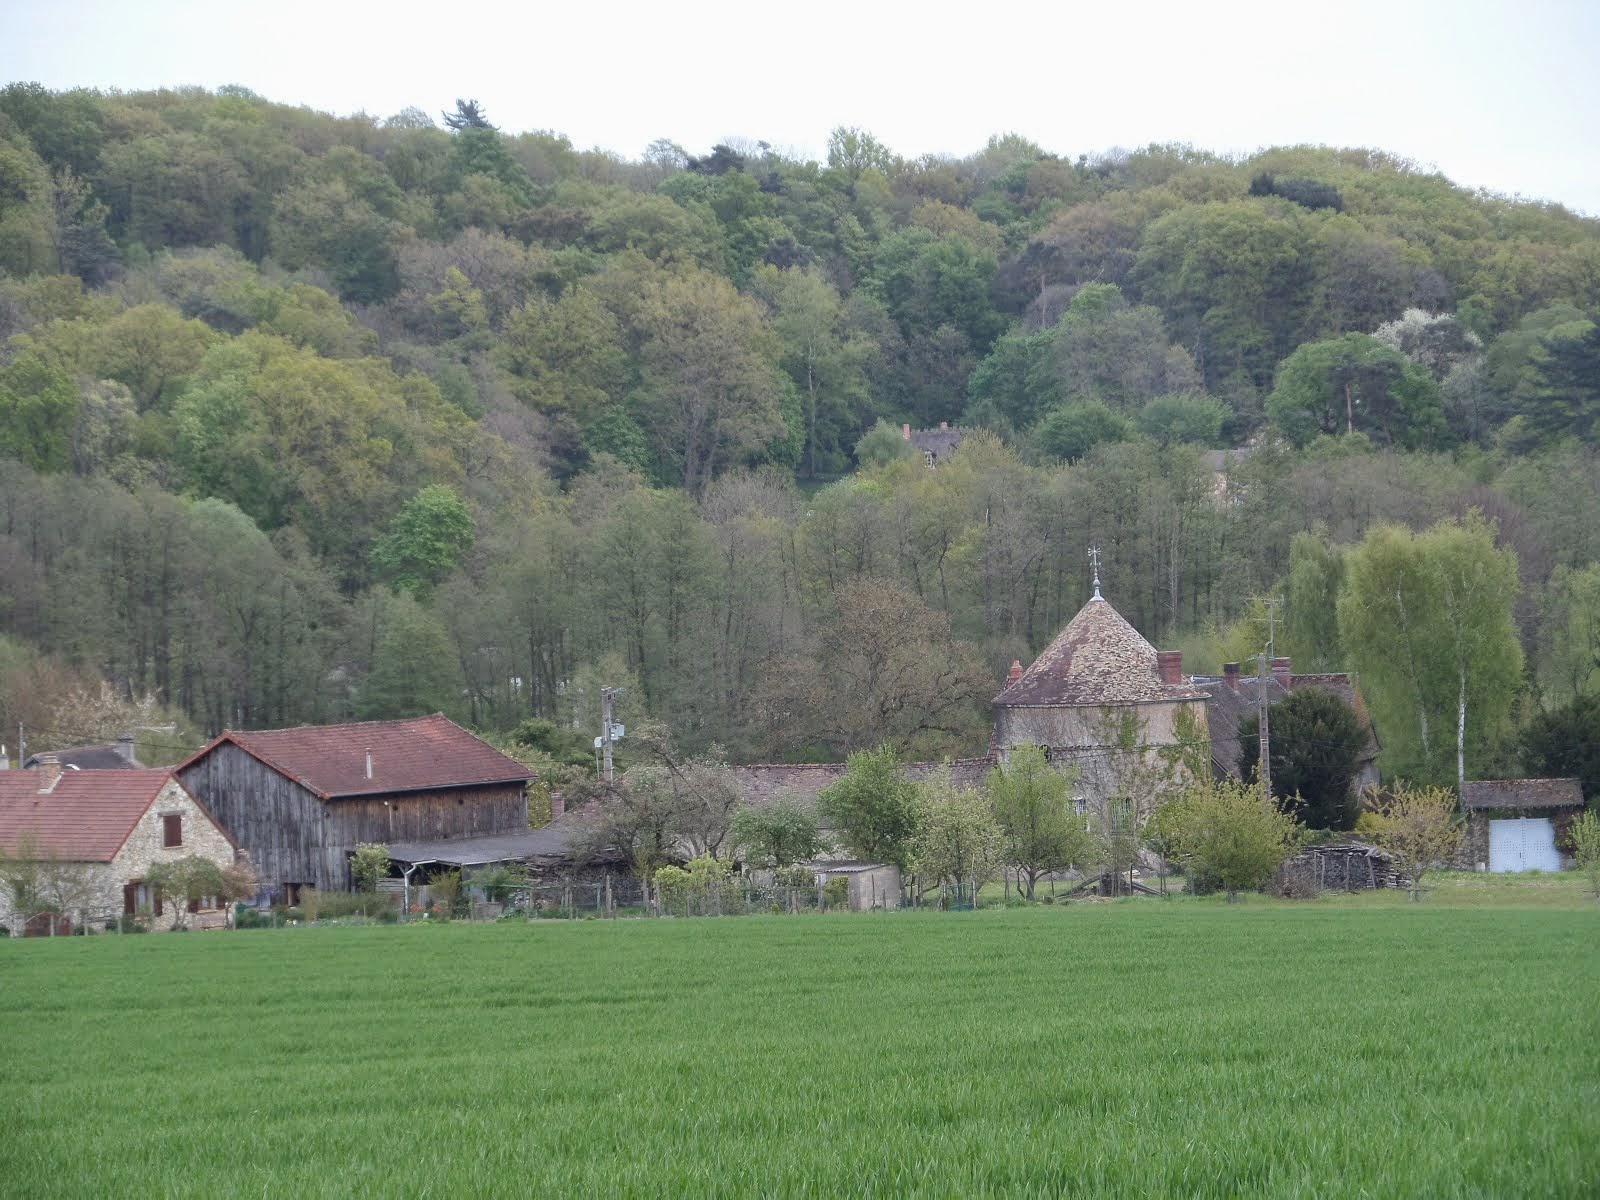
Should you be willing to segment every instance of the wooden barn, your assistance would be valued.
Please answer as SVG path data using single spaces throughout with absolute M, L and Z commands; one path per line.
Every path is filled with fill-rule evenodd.
M 441 714 L 411 719 L 256 731 L 226 731 L 175 769 L 180 779 L 250 855 L 265 889 L 275 900 L 296 904 L 302 887 L 344 891 L 350 886 L 349 857 L 359 843 L 411 843 L 527 832 L 528 820 L 525 786 L 533 773 Z

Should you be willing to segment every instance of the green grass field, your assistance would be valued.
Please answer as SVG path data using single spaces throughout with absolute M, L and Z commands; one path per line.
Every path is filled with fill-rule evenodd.
M 1600 1184 L 1600 910 L 1141 902 L 962 913 L 290 930 L 0 943 L 0 999 L 4 1012 L 0 1193 L 31 1196 L 584 1196 L 593 1195 L 1596 1196 Z

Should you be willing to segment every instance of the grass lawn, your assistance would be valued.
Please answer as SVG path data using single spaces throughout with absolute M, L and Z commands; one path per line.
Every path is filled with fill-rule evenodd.
M 0 996 L 8 1019 L 0 1057 L 0 1191 L 7 1195 L 377 1196 L 605 1195 L 1592 1196 L 1600 1193 L 1600 908 L 1461 907 L 1433 902 L 1410 906 L 1133 901 L 1018 910 L 682 920 L 283 930 L 0 943 Z

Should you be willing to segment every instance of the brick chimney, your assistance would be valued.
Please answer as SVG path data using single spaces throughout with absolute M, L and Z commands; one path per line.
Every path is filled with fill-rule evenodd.
M 563 816 L 566 810 L 566 803 L 564 794 L 557 792 L 553 792 L 550 797 L 551 805 L 551 813 L 552 821 Z
M 1223 664 L 1224 680 L 1231 691 L 1238 691 L 1240 675 L 1240 665 L 1237 661 Z
M 939 428 L 941 431 L 945 431 L 949 429 L 948 422 L 943 420 L 939 422 Z
M 133 733 L 123 733 L 116 738 L 115 750 L 119 758 L 130 765 L 134 763 L 135 742 Z
M 63 768 L 56 754 L 39 754 L 37 770 L 40 776 L 40 785 L 38 789 L 40 794 L 50 794 L 62 776 Z
M 1158 671 L 1162 684 L 1176 685 L 1181 683 L 1182 652 L 1178 650 L 1167 650 L 1157 652 L 1157 661 Z
M 902 434 L 903 440 L 909 441 L 911 436 L 911 427 L 909 423 L 902 423 Z
M 1274 680 L 1286 691 L 1291 687 L 1291 659 L 1287 657 L 1277 657 L 1271 660 L 1271 669 Z
M 1009 669 L 1007 679 L 1008 685 L 1017 682 L 1021 677 L 1024 672 L 1019 660 L 1014 659 Z

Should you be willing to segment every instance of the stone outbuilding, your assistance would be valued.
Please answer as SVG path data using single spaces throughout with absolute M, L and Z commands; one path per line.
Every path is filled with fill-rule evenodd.
M 1584 802 L 1580 781 L 1574 777 L 1549 779 L 1517 779 L 1467 782 L 1462 789 L 1462 806 L 1468 816 L 1463 865 L 1470 868 L 1504 873 L 1532 870 L 1556 871 L 1572 864 L 1571 856 L 1561 850 L 1573 821 L 1583 812 Z
M 1113 795 L 1135 794 L 1142 804 L 1151 787 L 1181 785 L 1198 773 L 1211 757 L 1206 691 L 1182 675 L 1181 651 L 1157 651 L 1102 596 L 1097 582 L 1093 596 L 1026 670 L 1013 662 L 1008 685 L 994 700 L 995 749 L 1002 764 L 1019 746 L 1039 746 L 1054 765 L 1075 767 L 1079 801 L 1097 805 Z
M 71 770 L 44 754 L 35 770 L 0 772 L 0 846 L 8 857 L 25 856 L 38 866 L 30 912 L 18 912 L 12 888 L 0 888 L 0 921 L 13 935 L 70 932 L 77 928 L 115 924 L 120 916 L 163 915 L 167 902 L 145 882 L 152 866 L 196 855 L 226 869 L 235 862 L 238 846 L 168 769 Z M 225 906 L 214 899 L 189 905 L 197 925 L 223 925 Z

